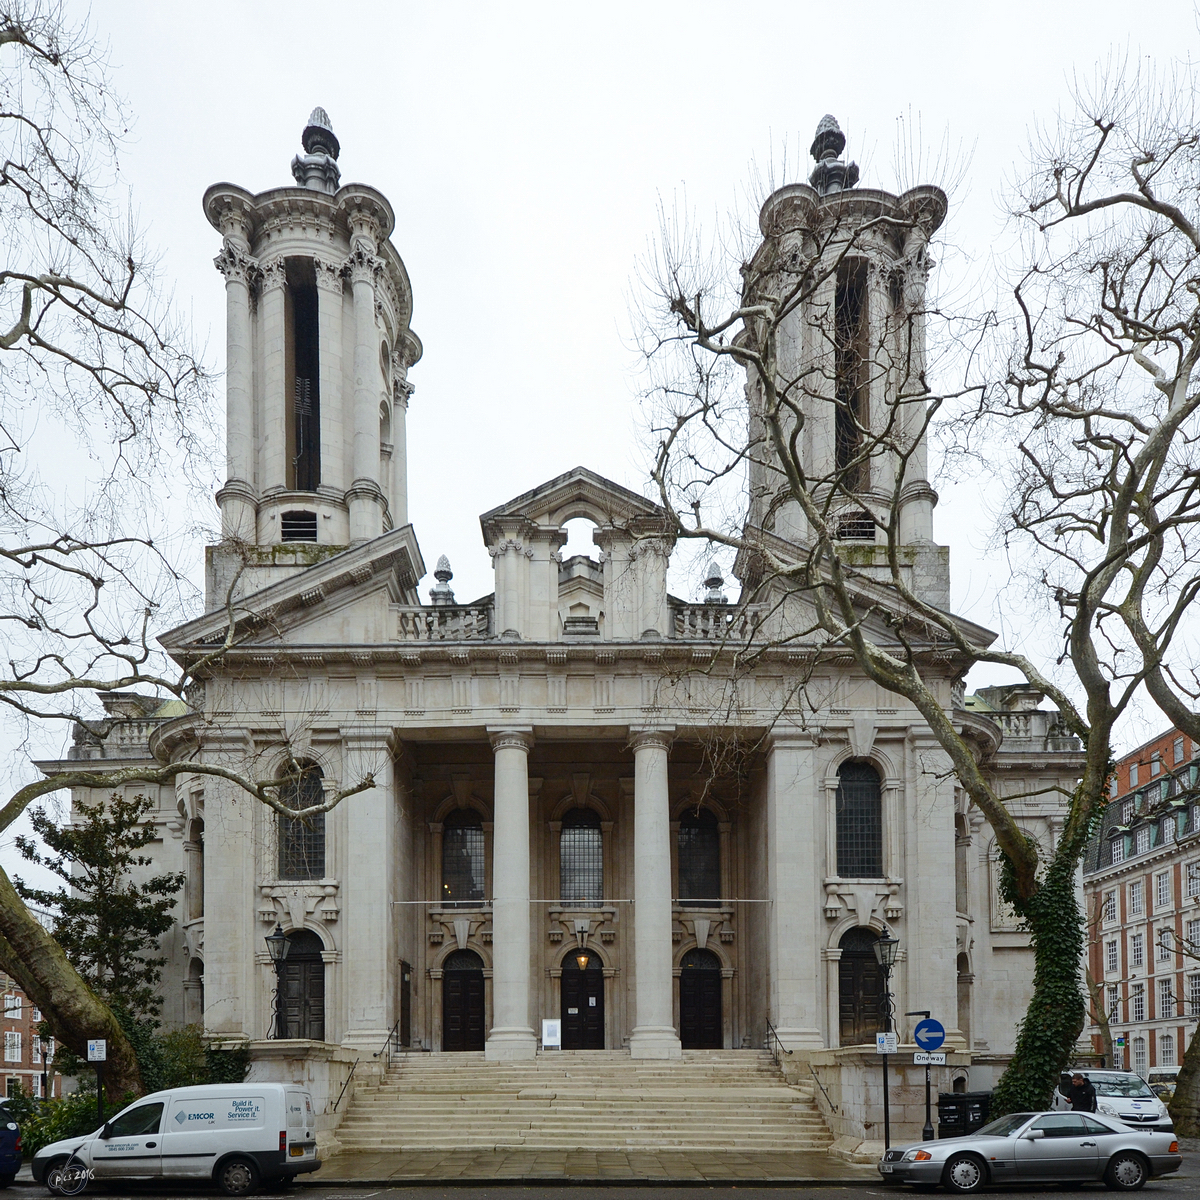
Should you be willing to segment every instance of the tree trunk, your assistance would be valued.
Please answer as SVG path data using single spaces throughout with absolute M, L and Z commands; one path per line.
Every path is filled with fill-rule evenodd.
M 1031 897 L 1022 899 L 1009 896 L 1030 931 L 1035 960 L 1033 996 L 1019 1029 L 1014 1056 L 995 1089 L 991 1111 L 993 1116 L 1048 1108 L 1054 1087 L 1068 1065 L 1077 1040 L 1085 1024 L 1086 1009 L 1078 971 L 1084 944 L 1084 917 L 1078 903 L 1075 888 L 1076 856 L 1059 851 L 1050 865 L 1044 882 Z
M 0 965 L 15 978 L 35 1006 L 41 1009 L 58 1039 L 80 1057 L 86 1059 L 87 1040 L 100 1037 L 107 1041 L 107 1060 L 104 1066 L 105 1091 L 110 1101 L 120 1104 L 129 1092 L 139 1096 L 145 1090 L 134 1050 L 109 1007 L 91 989 L 67 959 L 62 949 L 22 902 L 5 872 L 0 868 Z
M 1200 1138 L 1200 1024 L 1191 1036 L 1180 1068 L 1173 1096 L 1167 1105 L 1177 1136 L 1184 1138 Z
M 1089 968 L 1085 968 L 1085 980 L 1100 1031 L 1105 1066 L 1111 1069 L 1114 1064 L 1114 1052 L 1110 1022 L 1104 1003 L 1103 987 L 1093 977 Z

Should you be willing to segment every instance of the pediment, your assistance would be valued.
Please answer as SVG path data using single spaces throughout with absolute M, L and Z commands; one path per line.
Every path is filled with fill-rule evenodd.
M 580 517 L 587 518 L 600 527 L 629 527 L 639 523 L 657 524 L 665 518 L 664 510 L 644 497 L 584 467 L 580 466 L 540 485 L 481 515 L 480 519 L 485 541 L 490 545 L 504 536 L 502 528 L 505 523 L 515 521 L 527 522 L 545 528 L 559 528 L 568 521 Z
M 369 627 L 389 603 L 418 604 L 417 584 L 426 571 L 412 526 L 404 526 L 363 544 L 348 548 L 268 586 L 238 597 L 232 606 L 236 643 L 246 645 L 283 641 L 295 643 L 328 641 L 338 625 L 341 637 L 354 640 L 346 625 Z M 224 606 L 173 629 L 158 640 L 176 659 L 198 649 L 221 644 L 226 637 L 230 619 Z

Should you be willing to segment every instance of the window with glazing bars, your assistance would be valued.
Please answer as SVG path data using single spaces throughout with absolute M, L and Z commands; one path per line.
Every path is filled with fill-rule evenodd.
M 1131 995 L 1130 1019 L 1135 1022 L 1141 1022 L 1146 1020 L 1144 984 L 1138 983 L 1132 986 Z
M 1158 981 L 1158 1018 L 1165 1019 L 1174 1017 L 1174 999 L 1171 980 L 1165 979 Z
M 1110 846 L 1110 862 L 1117 865 L 1125 860 L 1125 841 L 1123 837 L 1118 836 L 1111 841 Z
M 560 895 L 563 902 L 578 906 L 597 906 L 603 900 L 603 846 L 599 815 L 589 809 L 577 808 L 568 812 L 563 818 L 560 839 Z
M 1109 891 L 1104 894 L 1103 905 L 1103 921 L 1107 923 L 1115 922 L 1117 918 L 1117 910 L 1116 895 L 1115 891 Z
M 1156 907 L 1160 908 L 1169 906 L 1171 899 L 1170 877 L 1168 872 L 1163 872 L 1155 876 Z
M 294 819 L 280 814 L 278 822 L 278 856 L 279 878 L 285 880 L 306 880 L 323 878 L 325 874 L 326 842 L 325 813 L 318 813 Z M 314 765 L 301 763 L 297 777 L 288 778 L 280 785 L 279 800 L 288 809 L 299 810 L 323 803 L 324 795 L 321 769 Z
M 1194 919 L 1188 921 L 1186 927 L 1186 940 L 1188 943 L 1188 948 L 1191 953 L 1200 953 L 1200 920 Z
M 1187 990 L 1188 1016 L 1200 1016 L 1200 973 L 1187 976 Z
M 1115 973 L 1118 969 L 1118 945 L 1117 941 L 1113 940 L 1106 943 L 1106 971 L 1109 973 Z
M 458 809 L 448 815 L 443 823 L 442 842 L 442 898 L 446 907 L 476 907 L 483 901 L 485 892 L 485 845 L 481 816 L 471 809 Z
M 1143 884 L 1139 881 L 1134 881 L 1129 886 L 1129 910 L 1131 915 L 1141 915 L 1144 909 L 1143 894 Z
M 1169 927 L 1159 929 L 1156 940 L 1156 961 L 1164 962 L 1172 959 L 1173 932 Z
M 1122 804 L 1121 813 L 1121 823 L 1127 825 L 1132 821 L 1135 810 L 1134 800 L 1130 799 L 1126 799 Z
M 1119 989 L 1117 985 L 1109 985 L 1107 991 L 1108 1015 L 1108 1020 L 1113 1021 L 1117 1019 L 1119 1010 Z
M 1175 1066 L 1175 1044 L 1173 1035 L 1163 1033 L 1158 1040 L 1158 1065 L 1165 1067 Z
M 1147 826 L 1142 826 L 1136 832 L 1135 838 L 1136 852 L 1138 854 L 1148 853 L 1151 848 L 1151 829 Z
M 718 819 L 711 810 L 703 808 L 698 810 L 690 809 L 681 816 L 678 838 L 679 899 L 692 905 L 711 906 L 718 903 L 720 896 L 720 836 Z
M 1130 963 L 1131 967 L 1140 967 L 1144 965 L 1144 935 L 1141 933 L 1135 933 L 1130 940 Z
M 839 782 L 836 797 L 836 829 L 838 874 L 843 878 L 879 878 L 883 876 L 882 853 L 882 825 L 881 784 L 878 772 L 867 763 L 847 762 L 838 769 Z
M 1187 897 L 1194 897 L 1200 894 L 1200 863 L 1189 863 L 1186 869 L 1187 889 Z

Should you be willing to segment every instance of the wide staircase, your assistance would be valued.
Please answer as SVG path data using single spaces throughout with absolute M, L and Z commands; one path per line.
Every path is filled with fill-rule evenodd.
M 541 1051 L 533 1062 L 486 1062 L 483 1053 L 406 1054 L 394 1061 L 378 1085 L 359 1087 L 336 1135 L 346 1150 L 399 1151 L 464 1149 L 717 1150 L 772 1151 L 825 1150 L 833 1139 L 815 1104 L 812 1089 L 787 1085 L 769 1053 L 747 1051 L 685 1051 L 681 1061 L 633 1060 L 627 1051 Z

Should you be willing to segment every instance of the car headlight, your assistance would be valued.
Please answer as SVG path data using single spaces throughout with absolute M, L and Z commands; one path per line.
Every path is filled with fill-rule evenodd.
M 1116 1111 L 1113 1106 L 1105 1103 L 1098 1103 L 1098 1111 L 1107 1115 L 1116 1116 Z
M 928 1161 L 932 1159 L 932 1154 L 925 1150 L 921 1149 L 914 1149 L 905 1153 L 902 1161 L 906 1162 L 919 1161 Z

